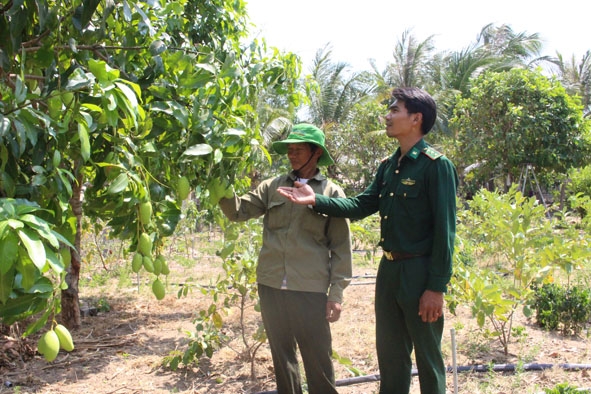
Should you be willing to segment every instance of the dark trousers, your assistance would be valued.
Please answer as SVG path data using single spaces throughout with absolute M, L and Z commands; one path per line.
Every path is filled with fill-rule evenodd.
M 276 289 L 259 284 L 258 289 L 261 306 L 261 312 L 272 355 L 278 394 L 302 394 L 301 380 L 296 352 L 299 348 L 305 371 L 309 394 L 336 394 L 334 371 L 332 361 L 332 340 L 329 324 L 326 319 L 326 311 L 327 295 L 322 293 L 302 292 Z
M 419 378 L 421 394 L 445 394 L 446 385 L 445 380 L 446 371 L 441 350 L 441 341 L 444 323 L 443 317 L 433 323 L 424 323 L 418 313 L 420 297 L 425 290 L 429 257 L 420 257 L 396 262 L 382 258 L 377 275 L 375 302 L 376 324 L 376 343 L 380 377 L 380 394 L 408 394 L 410 389 L 412 365 L 411 353 L 414 349 Z

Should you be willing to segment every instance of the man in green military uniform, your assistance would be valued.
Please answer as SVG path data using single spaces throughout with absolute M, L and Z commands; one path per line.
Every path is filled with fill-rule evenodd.
M 392 91 L 393 101 L 385 118 L 387 137 L 398 139 L 400 146 L 392 156 L 382 161 L 371 185 L 360 195 L 344 199 L 334 199 L 314 193 L 310 188 L 300 184 L 279 189 L 281 194 L 299 204 L 312 205 L 316 211 L 335 217 L 363 218 L 378 211 L 381 219 L 381 238 L 379 243 L 384 252 L 378 271 L 375 291 L 376 343 L 380 375 L 380 394 L 406 394 L 410 389 L 412 364 L 411 355 L 414 348 L 422 394 L 446 394 L 446 371 L 441 350 L 441 341 L 444 324 L 443 316 L 444 294 L 451 276 L 456 220 L 456 194 L 458 179 L 456 169 L 449 159 L 428 145 L 423 138 L 431 129 L 436 119 L 436 104 L 429 94 L 418 88 L 397 88 Z

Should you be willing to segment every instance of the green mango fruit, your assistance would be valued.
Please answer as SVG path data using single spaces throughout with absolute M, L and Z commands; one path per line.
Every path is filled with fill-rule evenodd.
M 153 273 L 154 271 L 154 267 L 152 259 L 150 256 L 144 256 L 142 260 L 143 266 L 146 271 L 150 273 Z
M 162 263 L 161 274 L 166 275 L 168 275 L 170 272 L 170 270 L 167 262 L 164 258 L 162 261 Z
M 62 349 L 69 352 L 74 350 L 74 345 L 72 337 L 69 331 L 65 326 L 59 324 L 53 329 L 57 335 L 59 340 L 59 344 Z
M 139 241 L 138 251 L 144 256 L 151 256 L 152 250 L 152 240 L 148 234 L 143 232 L 140 236 Z
M 55 360 L 59 352 L 60 346 L 60 342 L 58 336 L 54 330 L 50 330 L 43 334 L 38 343 L 38 350 L 44 357 L 48 362 Z
M 183 176 L 178 179 L 177 186 L 177 190 L 178 196 L 181 200 L 185 200 L 189 195 L 190 191 L 190 185 L 188 179 L 184 176 Z
M 140 219 L 141 223 L 145 225 L 149 225 L 151 222 L 153 210 L 152 205 L 150 202 L 142 202 L 144 203 L 140 203 L 139 207 Z
M 134 273 L 138 273 L 140 270 L 143 264 L 143 257 L 140 253 L 136 253 L 133 258 L 132 261 L 132 270 Z
M 154 294 L 158 300 L 162 300 L 164 298 L 165 294 L 165 290 L 164 286 L 161 281 L 157 278 L 156 278 L 152 285 L 152 290 Z
M 153 261 L 154 271 L 153 273 L 158 276 L 162 271 L 162 262 L 164 261 L 164 257 L 162 255 L 158 255 Z

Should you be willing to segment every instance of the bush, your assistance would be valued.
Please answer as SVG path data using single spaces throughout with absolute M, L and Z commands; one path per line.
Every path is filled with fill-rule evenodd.
M 540 287 L 533 285 L 534 294 L 532 307 L 536 312 L 536 316 L 537 324 L 546 329 L 551 330 L 557 330 L 560 326 L 563 334 L 578 334 L 589 320 L 591 316 L 591 298 L 589 289 L 575 286 L 569 288 L 565 288 L 553 283 L 545 283 Z
M 585 167 L 579 168 L 574 168 L 570 170 L 568 174 L 570 181 L 567 187 L 567 195 L 578 196 L 576 195 L 591 197 L 591 165 Z M 583 216 L 585 213 L 583 211 Z
M 587 394 L 591 393 L 591 391 L 584 389 L 579 389 L 566 383 L 560 383 L 553 388 L 551 389 L 545 389 L 544 392 L 546 394 Z

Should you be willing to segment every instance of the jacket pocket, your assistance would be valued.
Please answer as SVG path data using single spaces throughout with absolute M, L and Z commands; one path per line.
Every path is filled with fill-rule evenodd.
M 285 201 L 276 201 L 270 201 L 267 212 L 268 225 L 269 229 L 277 229 L 283 227 L 287 225 L 288 220 Z
M 315 238 L 324 238 L 325 234 L 326 225 L 327 225 L 328 216 L 315 211 L 311 208 L 307 207 L 302 207 L 306 210 L 306 214 L 302 218 L 302 229 L 306 232 L 310 234 L 314 235 Z

